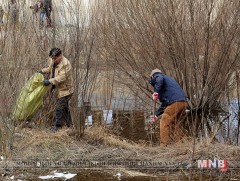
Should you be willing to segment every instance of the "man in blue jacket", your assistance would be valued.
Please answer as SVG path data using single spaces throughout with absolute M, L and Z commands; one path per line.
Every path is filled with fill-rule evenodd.
M 153 121 L 157 121 L 156 120 L 161 114 L 160 127 L 160 146 L 166 147 L 168 144 L 172 142 L 176 142 L 177 140 L 181 139 L 182 133 L 180 126 L 181 121 L 180 120 L 180 119 L 182 115 L 185 111 L 187 106 L 187 97 L 185 93 L 178 83 L 172 78 L 164 74 L 158 69 L 154 69 L 151 73 L 151 79 L 150 84 L 154 87 L 153 100 L 157 101 L 158 98 L 161 103 L 161 105 L 157 111 L 153 118 Z

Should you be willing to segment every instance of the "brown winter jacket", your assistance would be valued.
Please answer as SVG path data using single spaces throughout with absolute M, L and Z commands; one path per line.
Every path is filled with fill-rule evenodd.
M 50 73 L 50 77 L 49 81 L 52 82 L 50 83 L 56 86 L 56 89 L 58 97 L 59 98 L 72 94 L 74 91 L 72 73 L 72 67 L 68 59 L 66 59 L 63 55 L 62 59 L 55 69 L 55 74 L 54 78 L 50 78 L 52 77 L 52 71 L 54 62 L 53 61 L 50 57 L 49 62 L 49 66 L 45 68 L 42 69 L 42 72 L 45 73 Z

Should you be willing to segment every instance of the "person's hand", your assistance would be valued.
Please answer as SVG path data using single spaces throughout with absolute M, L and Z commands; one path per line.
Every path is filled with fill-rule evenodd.
M 157 100 L 158 98 L 158 93 L 156 92 L 155 91 L 152 95 L 153 100 Z
M 44 74 L 42 71 L 43 70 L 38 70 L 37 73 Z
M 153 116 L 152 117 L 152 122 L 155 122 L 157 120 L 157 116 L 155 115 Z
M 44 80 L 43 83 L 44 86 L 47 86 L 51 84 L 49 80 Z

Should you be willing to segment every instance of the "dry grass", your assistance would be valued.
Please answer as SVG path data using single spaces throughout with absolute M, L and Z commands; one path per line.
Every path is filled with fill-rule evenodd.
M 15 135 L 15 139 L 14 146 L 16 150 L 15 153 L 18 158 L 27 158 L 48 159 L 58 159 L 61 157 L 72 156 L 70 150 L 69 152 L 70 145 L 74 144 L 74 140 L 70 137 L 69 137 L 67 133 L 68 129 L 64 129 L 55 134 L 48 133 L 48 132 L 44 130 L 32 129 L 23 129 L 21 130 L 17 130 L 17 132 Z
M 121 147 L 127 149 L 139 149 L 142 147 L 137 144 L 133 142 L 122 137 L 118 136 L 108 133 L 106 129 L 103 127 L 93 127 L 89 129 L 86 129 L 85 131 L 86 137 L 89 139 L 98 141 L 102 141 L 104 145 L 115 146 Z
M 92 161 L 104 161 L 111 160 L 115 161 L 120 160 L 132 160 L 151 161 L 164 163 L 179 163 L 186 164 L 185 166 L 192 162 L 193 146 L 193 140 L 189 139 L 164 148 L 157 146 L 152 147 L 149 145 L 139 145 L 133 142 L 117 136 L 110 134 L 106 128 L 98 126 L 100 127 L 93 127 L 86 129 L 83 137 L 79 140 L 77 139 L 75 130 L 69 129 L 63 129 L 56 133 L 49 133 L 45 130 L 37 129 L 28 129 L 17 128 L 16 130 L 14 142 L 14 159 L 18 159 L 51 160 L 55 161 L 66 160 L 77 160 L 82 159 Z M 195 146 L 194 157 L 195 160 L 202 159 L 227 159 L 228 161 L 240 159 L 240 148 L 236 146 L 232 146 L 216 143 L 208 144 L 209 142 L 202 143 L 197 142 Z M 134 176 L 146 176 L 153 177 L 157 173 L 161 175 L 167 174 L 168 170 L 161 172 L 154 169 L 150 171 L 138 170 L 131 171 L 133 170 L 123 167 L 117 168 L 117 172 L 122 173 L 131 177 Z M 180 174 L 189 177 L 189 170 L 179 168 L 182 169 L 174 174 Z M 230 169 L 237 166 L 230 162 L 229 165 Z M 200 175 L 201 170 L 195 170 L 200 172 L 195 175 Z M 168 169 L 168 164 L 164 165 Z
M 17 129 L 15 135 L 14 148 L 15 158 L 32 159 L 62 159 L 66 158 L 71 159 L 81 158 L 94 159 L 103 159 L 107 158 L 116 159 L 122 158 L 127 159 L 136 159 L 178 162 L 190 162 L 193 154 L 193 140 L 186 140 L 183 142 L 175 144 L 165 148 L 162 148 L 158 146 L 151 147 L 150 145 L 141 146 L 133 142 L 109 133 L 102 127 L 93 127 L 85 130 L 84 137 L 78 142 L 71 129 L 63 129 L 54 134 L 46 132 L 45 130 L 33 129 Z M 203 144 L 197 143 L 195 146 L 195 152 L 194 159 L 215 159 L 240 160 L 240 148 L 236 146 L 223 145 L 218 143 L 210 144 Z

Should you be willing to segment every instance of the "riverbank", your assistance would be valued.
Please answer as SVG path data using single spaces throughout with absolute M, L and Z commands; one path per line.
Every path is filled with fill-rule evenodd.
M 240 148 L 236 146 L 213 143 L 207 140 L 203 144 L 198 143 L 193 147 L 193 140 L 189 139 L 171 146 L 164 148 L 157 146 L 152 146 L 146 142 L 142 142 L 138 144 L 129 140 L 111 134 L 101 127 L 92 127 L 85 130 L 84 136 L 78 141 L 75 136 L 74 130 L 68 129 L 63 129 L 56 133 L 50 133 L 45 130 L 36 128 L 32 129 L 26 128 L 21 129 L 19 128 L 16 129 L 13 147 L 13 161 L 1 161 L 1 171 L 2 176 L 10 175 L 17 170 L 31 170 L 35 169 L 42 172 L 54 170 L 79 170 L 83 169 L 96 170 L 114 170 L 117 172 L 120 170 L 125 170 L 124 173 L 135 171 L 137 175 L 146 174 L 150 176 L 164 175 L 166 173 L 184 173 L 188 174 L 193 171 L 196 172 L 200 171 L 197 164 L 197 160 L 227 160 L 228 166 L 228 170 L 224 172 L 219 171 L 219 169 L 212 169 L 211 173 L 225 175 L 234 174 L 234 178 L 238 178 L 240 169 Z M 207 168 L 204 172 L 208 171 Z

